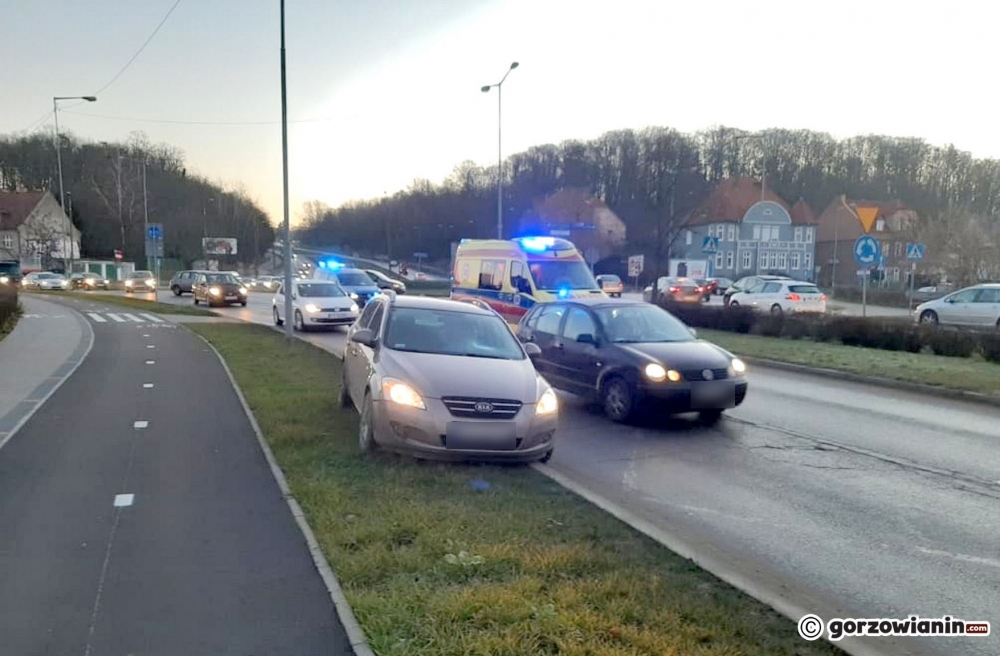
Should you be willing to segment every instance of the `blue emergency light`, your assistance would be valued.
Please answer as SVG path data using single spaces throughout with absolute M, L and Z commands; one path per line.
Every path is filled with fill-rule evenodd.
M 542 252 L 555 246 L 555 239 L 551 237 L 523 237 L 518 240 L 519 242 L 525 250 L 535 252 Z
M 558 290 L 558 296 L 561 298 L 567 298 L 569 295 L 570 291 L 567 287 L 563 287 Z

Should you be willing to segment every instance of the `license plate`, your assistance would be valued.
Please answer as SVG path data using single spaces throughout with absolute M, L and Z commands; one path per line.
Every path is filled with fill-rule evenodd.
M 735 407 L 735 384 L 730 381 L 707 381 L 692 383 L 691 397 L 693 409 L 704 409 L 731 408 Z
M 512 422 L 504 421 L 463 422 L 454 421 L 447 424 L 446 431 L 446 444 L 448 449 L 469 450 L 512 450 L 516 448 L 516 425 Z
M 224 298 L 226 298 L 226 300 L 235 300 L 237 297 L 234 295 L 228 295 Z

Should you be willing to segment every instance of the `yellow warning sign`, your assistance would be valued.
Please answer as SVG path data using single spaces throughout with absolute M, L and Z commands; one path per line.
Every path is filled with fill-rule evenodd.
M 870 233 L 875 223 L 878 212 L 878 207 L 857 207 L 856 212 L 866 234 Z

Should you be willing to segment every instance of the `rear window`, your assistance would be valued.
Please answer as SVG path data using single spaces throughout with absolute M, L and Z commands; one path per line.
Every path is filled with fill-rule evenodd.
M 805 294 L 821 294 L 821 291 L 814 285 L 790 285 L 789 290 L 794 293 Z
M 602 281 L 608 283 L 616 284 L 621 282 L 620 278 L 615 275 L 610 275 L 604 274 L 606 275 L 601 276 Z

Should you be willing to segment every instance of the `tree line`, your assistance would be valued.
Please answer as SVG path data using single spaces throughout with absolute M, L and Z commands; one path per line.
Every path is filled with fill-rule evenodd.
M 151 143 L 144 134 L 136 132 L 123 143 L 85 142 L 63 133 L 60 142 L 66 209 L 81 232 L 81 253 L 84 258 L 112 259 L 116 249 L 123 251 L 124 260 L 145 264 L 143 173 L 144 162 L 149 222 L 162 224 L 164 232 L 164 258 L 176 260 L 179 267 L 190 267 L 195 260 L 202 259 L 202 236 L 238 238 L 237 262 L 246 265 L 255 263 L 274 241 L 275 233 L 264 212 L 243 186 L 225 186 L 187 173 L 182 153 L 176 147 Z M 0 189 L 7 191 L 49 190 L 58 200 L 60 195 L 55 144 L 52 135 L 39 132 L 31 135 L 0 137 Z
M 804 198 L 818 214 L 837 196 L 876 201 L 899 200 L 919 213 L 931 256 L 961 252 L 940 265 L 961 268 L 970 244 L 981 247 L 975 258 L 984 264 L 1000 262 L 1000 161 L 976 158 L 952 146 L 938 147 L 919 139 L 870 135 L 838 140 L 823 132 L 775 129 L 751 133 L 721 126 L 689 135 L 670 128 L 611 131 L 593 140 L 536 146 L 507 158 L 502 169 L 505 236 L 512 237 L 521 218 L 531 213 L 534 200 L 565 187 L 588 188 L 622 218 L 628 228 L 629 253 L 643 252 L 657 259 L 668 254 L 688 215 L 721 178 L 765 176 L 767 188 L 791 203 Z M 409 188 L 390 197 L 357 201 L 333 208 L 315 202 L 305 204 L 305 221 L 298 237 L 306 243 L 408 259 L 415 252 L 427 252 L 432 260 L 447 262 L 452 240 L 495 237 L 497 167 L 464 162 L 441 185 L 418 179 Z M 992 275 L 965 271 L 960 276 Z

